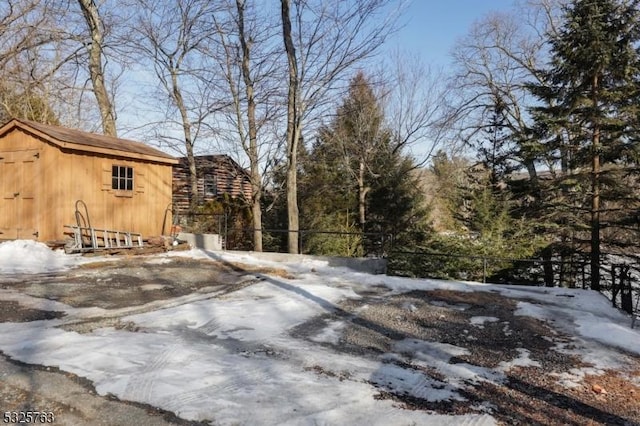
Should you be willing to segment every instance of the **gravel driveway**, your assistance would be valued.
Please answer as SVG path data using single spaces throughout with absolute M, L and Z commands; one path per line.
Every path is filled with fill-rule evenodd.
M 212 263 L 191 259 L 175 258 L 162 263 L 143 261 L 139 258 L 123 258 L 116 261 L 90 263 L 68 272 L 26 276 L 4 276 L 0 278 L 0 288 L 9 289 L 35 297 L 64 303 L 75 308 L 99 307 L 106 310 L 104 314 L 69 322 L 64 328 L 83 333 L 100 327 L 111 326 L 125 328 L 129 325 L 120 321 L 121 316 L 156 309 L 184 296 L 194 294 L 218 296 L 242 288 L 252 282 L 242 278 L 248 271 L 232 265 L 218 265 L 212 268 Z M 197 425 L 202 423 L 183 420 L 170 413 L 147 405 L 120 401 L 113 397 L 98 396 L 89 381 L 54 368 L 23 364 L 10 359 L 0 352 L 0 415 L 13 412 L 22 413 L 37 411 L 53 414 L 56 425 L 162 425 L 166 424 Z M 61 311 L 35 309 L 23 306 L 14 301 L 0 300 L 0 322 L 21 322 L 65 318 Z M 267 270 L 258 270 L 262 272 L 278 272 Z
M 397 294 L 383 287 L 374 287 L 360 291 L 361 299 L 344 300 L 334 312 L 318 316 L 292 330 L 293 337 L 309 340 L 333 320 L 348 321 L 339 341 L 317 343 L 336 351 L 376 358 L 406 339 L 433 341 L 462 348 L 466 351 L 450 361 L 490 369 L 524 354 L 534 363 L 508 368 L 506 381 L 501 385 L 475 384 L 468 387 L 464 401 L 449 400 L 432 402 L 411 395 L 371 378 L 371 383 L 378 391 L 377 398 L 390 400 L 407 409 L 450 414 L 478 413 L 479 407 L 488 411 L 502 424 L 579 425 L 640 425 L 640 358 L 619 351 L 620 360 L 627 366 L 623 371 L 606 371 L 596 376 L 584 375 L 568 388 L 561 379 L 572 369 L 589 366 L 578 356 L 556 351 L 557 347 L 571 348 L 572 340 L 548 323 L 527 317 L 514 315 L 517 301 L 491 292 L 465 293 L 447 290 L 419 291 Z M 143 261 L 133 258 L 123 258 L 117 261 L 89 264 L 65 273 L 22 277 L 0 277 L 0 287 L 82 309 L 100 308 L 99 313 L 66 322 L 65 329 L 85 333 L 100 327 L 111 326 L 136 331 L 134 325 L 121 321 L 121 317 L 169 306 L 187 296 L 207 298 L 219 297 L 255 283 L 256 273 L 291 278 L 286 271 L 179 258 L 160 261 Z M 56 425 L 124 425 L 201 424 L 181 419 L 172 414 L 147 405 L 120 401 L 113 397 L 97 395 L 91 383 L 76 376 L 55 369 L 13 362 L 3 355 L 0 359 L 0 406 L 3 412 L 45 411 L 54 413 Z M 0 322 L 19 322 L 64 318 L 64 313 L 52 309 L 38 309 L 5 300 L 0 302 Z M 434 381 L 445 383 L 437 371 L 414 362 L 409 355 L 384 361 L 389 368 L 419 369 Z M 319 367 L 312 369 L 316 374 L 349 379 L 344 373 Z

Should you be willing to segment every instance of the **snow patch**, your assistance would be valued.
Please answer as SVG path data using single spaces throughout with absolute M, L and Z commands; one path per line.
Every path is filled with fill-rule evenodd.
M 519 367 L 539 367 L 542 365 L 537 361 L 530 359 L 530 352 L 526 349 L 522 348 L 518 348 L 517 350 L 519 354 L 518 358 L 514 358 L 514 359 L 508 362 L 504 361 L 499 364 L 499 368 L 503 371 L 508 371 L 510 368 L 518 366 Z
M 79 255 L 66 255 L 62 250 L 54 251 L 49 248 L 45 244 L 29 240 L 14 240 L 0 243 L 0 274 L 15 274 L 26 273 L 35 274 L 62 271 L 67 270 L 80 264 L 90 262 L 86 259 L 84 259 Z
M 320 343 L 328 343 L 336 345 L 340 342 L 340 339 L 343 331 L 346 325 L 343 321 L 330 321 L 327 325 L 321 332 L 314 336 L 310 337 L 310 340 Z
M 480 327 L 478 328 L 483 328 L 484 324 L 488 322 L 490 323 L 499 321 L 499 318 L 495 317 L 485 316 L 475 316 L 470 319 L 470 323 L 473 325 Z
M 432 402 L 436 402 L 446 400 L 452 400 L 465 401 L 466 399 L 459 395 L 456 388 L 449 384 L 441 382 L 432 378 L 420 371 L 404 368 L 394 364 L 388 363 L 381 366 L 372 376 L 371 382 L 375 384 L 381 389 L 399 395 L 407 395 L 427 401 Z

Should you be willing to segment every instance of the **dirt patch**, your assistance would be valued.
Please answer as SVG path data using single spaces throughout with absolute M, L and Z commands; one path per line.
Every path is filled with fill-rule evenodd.
M 65 313 L 61 312 L 31 309 L 23 307 L 16 302 L 10 301 L 4 301 L 0 300 L 0 322 L 26 322 L 42 320 L 47 320 L 64 317 Z
M 539 363 L 539 367 L 510 367 L 505 372 L 505 380 L 501 383 L 495 382 L 467 383 L 467 387 L 460 393 L 464 401 L 451 400 L 431 401 L 413 396 L 405 392 L 396 392 L 372 382 L 379 390 L 377 399 L 391 399 L 407 409 L 434 411 L 443 414 L 470 414 L 488 410 L 501 424 L 552 425 L 640 425 L 640 390 L 638 381 L 614 371 L 607 371 L 601 376 L 586 377 L 575 387 L 569 388 L 560 383 L 561 374 L 576 368 L 588 367 L 579 357 L 556 351 L 557 343 L 570 348 L 572 339 L 556 330 L 545 322 L 525 316 L 514 315 L 517 301 L 491 292 L 464 292 L 438 290 L 434 291 L 416 291 L 390 296 L 367 292 L 361 299 L 343 301 L 334 313 L 321 316 L 295 328 L 292 333 L 298 337 L 312 339 L 332 321 L 348 319 L 339 342 L 320 343 L 335 350 L 376 359 L 381 355 L 392 351 L 395 343 L 405 339 L 413 339 L 443 343 L 466 349 L 467 354 L 451 357 L 449 364 L 465 364 L 482 368 L 493 369 L 520 356 L 523 348 L 531 361 Z M 405 361 L 397 359 L 383 361 L 408 370 L 418 371 L 434 383 L 440 383 L 443 388 L 447 386 L 447 378 L 435 369 L 413 361 L 408 354 L 403 354 L 410 358 Z M 636 365 L 640 370 L 640 358 L 626 354 Z M 595 383 L 602 387 L 606 393 L 597 393 L 592 390 Z M 321 370 L 318 374 L 329 375 L 338 373 Z
M 124 258 L 118 261 L 96 262 L 84 265 L 72 271 L 65 273 L 34 276 L 27 282 L 0 282 L 0 287 L 13 289 L 31 296 L 58 301 L 77 308 L 88 307 L 98 307 L 108 310 L 142 305 L 156 301 L 167 300 L 197 292 L 202 293 L 232 291 L 242 288 L 241 282 L 246 281 L 244 275 L 262 273 L 288 275 L 286 271 L 273 268 L 261 268 L 203 260 L 183 258 L 166 258 L 162 263 L 147 261 L 143 258 Z M 0 322 L 4 315 L 0 310 Z

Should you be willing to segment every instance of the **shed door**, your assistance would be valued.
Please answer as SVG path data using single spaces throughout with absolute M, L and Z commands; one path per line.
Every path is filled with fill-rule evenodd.
M 39 154 L 37 150 L 24 150 L 26 151 L 5 152 L 0 154 L 0 239 L 37 239 L 38 235 L 37 226 L 37 216 L 35 190 Z

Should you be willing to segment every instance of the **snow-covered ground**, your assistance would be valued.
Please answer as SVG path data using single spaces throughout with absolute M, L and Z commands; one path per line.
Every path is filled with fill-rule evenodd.
M 50 250 L 46 245 L 29 240 L 16 240 L 5 242 L 0 244 L 0 274 L 29 274 L 54 272 L 66 270 L 75 266 L 92 261 L 79 255 L 66 255 L 63 250 L 55 251 Z
M 449 364 L 450 357 L 463 355 L 467 349 L 442 343 L 408 339 L 397 342 L 391 352 L 377 359 L 335 352 L 321 342 L 338 342 L 346 320 L 331 321 L 310 341 L 292 337 L 289 332 L 293 327 L 330 310 L 343 298 L 359 298 L 357 290 L 374 286 L 384 286 L 398 293 L 414 290 L 496 291 L 505 296 L 528 300 L 518 302 L 517 314 L 551 321 L 560 330 L 574 336 L 586 361 L 594 365 L 590 372 L 618 367 L 620 360 L 609 347 L 617 347 L 640 355 L 640 332 L 631 329 L 628 317 L 613 309 L 603 296 L 592 291 L 513 286 L 499 286 L 465 282 L 408 279 L 359 273 L 343 268 L 330 268 L 325 262 L 309 260 L 286 264 L 260 260 L 248 254 L 228 253 L 208 253 L 193 251 L 155 256 L 147 261 L 162 262 L 168 255 L 209 259 L 214 256 L 226 261 L 287 269 L 296 279 L 262 276 L 262 281 L 220 298 L 197 300 L 168 308 L 122 318 L 140 327 L 136 332 L 103 327 L 85 335 L 56 327 L 79 314 L 77 309 L 58 303 L 55 309 L 64 309 L 68 315 L 61 319 L 20 323 L 0 323 L 0 351 L 20 361 L 58 367 L 91 380 L 100 394 L 112 394 L 122 399 L 147 403 L 173 412 L 185 419 L 213 421 L 217 424 L 368 424 L 490 425 L 496 423 L 490 414 L 451 416 L 402 409 L 391 401 L 373 398 L 379 391 L 370 383 L 382 383 L 426 400 L 464 399 L 460 392 L 467 382 L 499 382 L 504 379 L 504 371 L 514 365 L 537 365 L 526 350 L 519 351 L 519 356 L 495 369 L 486 369 L 463 363 Z M 0 273 L 23 274 L 59 271 L 86 261 L 82 258 L 50 251 L 37 243 L 19 241 L 0 244 Z M 414 354 L 414 358 L 447 377 L 447 386 L 430 385 L 423 374 L 384 361 L 409 351 Z M 8 298 L 33 308 L 40 302 L 34 298 L 7 290 L 0 290 L 0 299 Z M 568 387 L 588 372 L 575 369 L 564 376 Z M 471 323 L 477 328 L 498 320 L 493 317 L 473 317 Z

